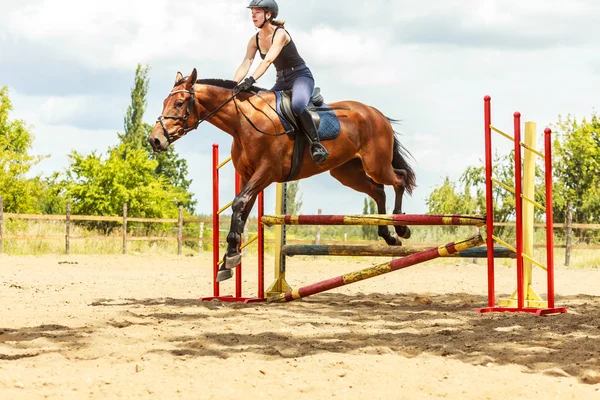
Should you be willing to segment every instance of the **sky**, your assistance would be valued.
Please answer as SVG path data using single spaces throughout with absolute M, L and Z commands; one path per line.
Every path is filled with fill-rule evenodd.
M 402 121 L 396 129 L 412 156 L 418 185 L 412 197 L 404 199 L 404 213 L 426 213 L 426 197 L 448 177 L 456 181 L 469 165 L 481 165 L 484 153 L 483 118 L 483 96 L 492 95 L 493 124 L 510 133 L 513 112 L 520 111 L 524 121 L 537 121 L 539 133 L 569 114 L 581 119 L 594 113 L 599 101 L 600 73 L 600 3 L 593 0 L 433 0 L 427 2 L 402 0 L 302 0 L 279 0 L 280 15 L 327 101 L 354 100 L 374 106 L 386 115 Z M 25 120 L 35 135 L 33 154 L 50 155 L 32 172 L 45 175 L 68 168 L 68 153 L 104 152 L 117 142 L 129 100 L 137 64 L 150 66 L 148 103 L 144 121 L 154 125 L 179 70 L 186 76 L 196 67 L 200 78 L 232 79 L 244 55 L 247 42 L 256 31 L 250 19 L 249 0 L 154 0 L 150 1 L 0 0 L 0 86 L 8 85 L 14 109 L 11 117 Z M 211 213 L 211 144 L 220 144 L 222 159 L 228 156 L 232 138 L 207 123 L 174 144 L 178 152 L 188 163 L 198 213 Z M 324 214 L 361 213 L 365 196 L 341 185 L 326 173 L 300 182 L 304 214 L 315 214 L 319 208 Z M 233 197 L 233 171 L 231 165 L 222 171 L 221 199 Z M 268 88 L 274 84 L 275 75 L 273 66 L 256 84 Z M 274 188 L 266 190 L 266 212 L 274 212 Z M 500 153 L 509 151 L 511 143 L 501 138 L 494 143 Z M 392 190 L 388 190 L 388 212 L 393 206 Z M 251 72 L 258 66 L 257 56 Z

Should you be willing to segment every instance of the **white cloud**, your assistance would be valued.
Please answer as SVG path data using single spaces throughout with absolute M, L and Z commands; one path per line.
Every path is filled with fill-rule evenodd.
M 60 97 L 50 97 L 44 98 L 39 110 L 39 118 L 40 122 L 46 125 L 57 125 L 70 123 L 79 125 L 83 124 L 90 125 L 89 122 L 93 122 L 97 127 L 108 116 L 122 115 L 125 109 L 120 109 L 116 104 L 112 104 L 110 96 L 62 96 Z M 114 117 L 110 120 L 114 122 Z M 113 125 L 114 129 L 118 127 Z
M 14 38 L 20 38 L 49 47 L 57 54 L 90 68 L 129 68 L 139 62 L 145 63 L 174 58 L 192 60 L 206 59 L 216 61 L 230 60 L 233 54 L 222 51 L 222 43 L 230 37 L 239 36 L 243 32 L 252 32 L 242 23 L 246 14 L 239 7 L 239 2 L 177 1 L 158 0 L 150 2 L 139 0 L 122 1 L 118 0 L 109 0 L 93 2 L 82 2 L 75 0 L 42 0 L 34 4 L 16 9 L 8 18 L 8 35 Z M 229 27 L 223 30 L 224 23 Z M 236 54 L 236 59 L 242 59 Z
M 385 51 L 384 44 L 374 38 L 361 36 L 359 33 L 351 33 L 335 30 L 329 27 L 324 26 L 313 29 L 309 34 L 300 34 L 294 35 L 294 39 L 314 61 L 313 62 L 318 65 L 340 65 L 351 66 L 357 63 L 361 64 L 370 63 L 382 56 Z

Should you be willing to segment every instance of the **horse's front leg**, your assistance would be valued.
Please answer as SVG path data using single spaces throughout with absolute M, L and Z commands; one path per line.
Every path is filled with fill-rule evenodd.
M 232 269 L 236 267 L 240 264 L 242 256 L 240 252 L 240 248 L 241 238 L 244 230 L 245 224 L 259 192 L 255 190 L 255 186 L 247 183 L 235 198 L 232 205 L 232 214 L 230 230 L 227 236 L 227 241 L 228 245 L 227 250 L 217 276 L 217 283 L 232 278 Z

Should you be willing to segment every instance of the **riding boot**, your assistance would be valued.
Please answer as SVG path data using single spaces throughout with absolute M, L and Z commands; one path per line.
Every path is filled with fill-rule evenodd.
M 303 131 L 309 139 L 311 157 L 314 163 L 318 164 L 324 162 L 330 154 L 320 142 L 316 125 L 313 120 L 308 107 L 304 107 L 298 117 L 298 121 Z

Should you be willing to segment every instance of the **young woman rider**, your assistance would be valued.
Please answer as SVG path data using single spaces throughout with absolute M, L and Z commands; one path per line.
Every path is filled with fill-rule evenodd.
M 313 91 L 315 83 L 311 72 L 298 52 L 295 44 L 284 27 L 284 23 L 276 20 L 279 10 L 276 0 L 252 0 L 247 8 L 251 9 L 252 21 L 259 32 L 250 38 L 244 60 L 236 72 L 233 80 L 238 83 L 236 90 L 247 91 L 267 70 L 271 64 L 275 65 L 277 75 L 276 82 L 271 91 L 292 90 L 292 109 L 302 129 L 309 139 L 311 157 L 315 163 L 321 163 L 325 161 L 329 154 L 319 140 L 317 129 L 307 106 Z M 242 81 L 249 71 L 257 51 L 263 60 L 252 75 Z

